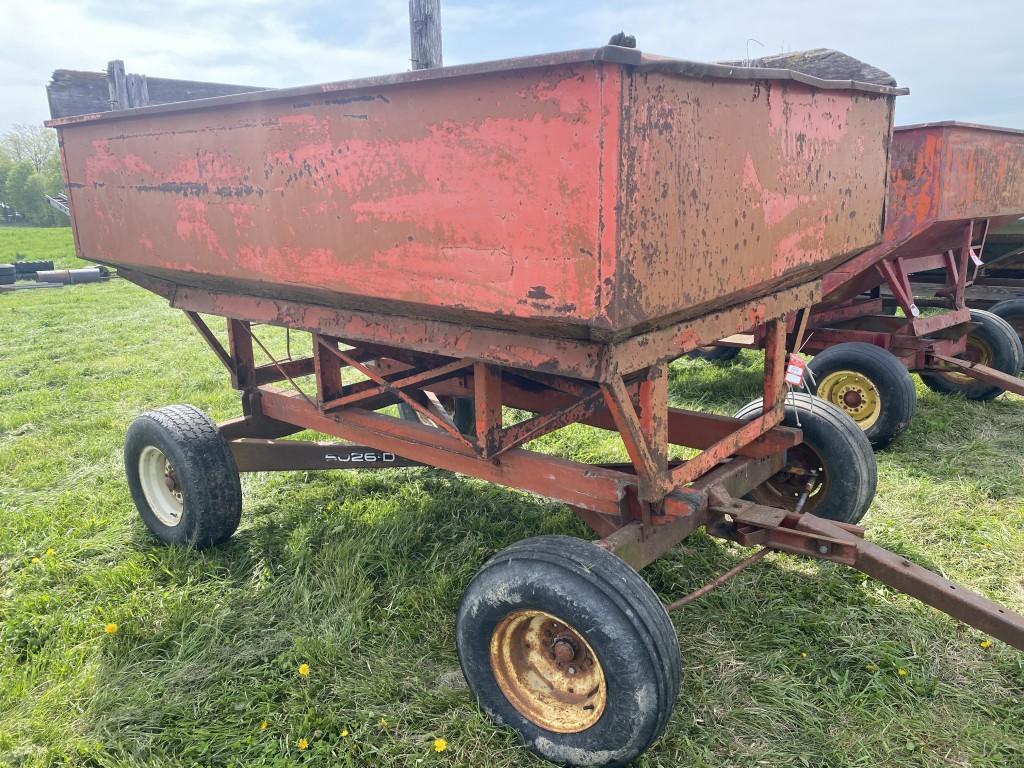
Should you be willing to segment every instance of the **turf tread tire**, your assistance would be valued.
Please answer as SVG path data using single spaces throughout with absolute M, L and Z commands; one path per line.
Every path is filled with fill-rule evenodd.
M 990 307 L 988 311 L 997 316 L 1002 318 L 1013 327 L 1019 338 L 1024 344 L 1024 298 L 1016 298 L 1002 301 Z
M 132 497 L 143 521 L 154 535 L 164 544 L 174 544 L 205 548 L 226 542 L 237 528 L 241 519 L 242 498 L 238 468 L 229 447 L 213 421 L 197 408 L 189 405 L 174 405 L 143 413 L 134 420 L 126 435 L 124 453 L 127 478 Z M 150 508 L 139 478 L 139 457 L 143 448 L 149 445 L 159 448 L 167 457 L 177 474 L 183 495 L 184 505 L 181 520 L 177 525 L 168 526 L 160 522 Z
M 563 765 L 622 766 L 634 759 L 664 732 L 679 690 L 681 669 L 677 635 L 663 605 L 648 584 L 623 560 L 592 543 L 571 536 L 549 535 L 522 540 L 497 553 L 482 566 L 468 586 L 460 602 L 457 623 L 457 645 L 464 674 L 482 707 L 497 723 L 510 725 L 519 731 L 528 749 L 548 760 Z M 550 582 L 542 576 L 556 574 L 577 586 L 576 597 L 591 589 L 598 599 L 619 616 L 605 615 L 601 626 L 611 626 L 614 621 L 628 622 L 643 647 L 654 671 L 656 694 L 652 714 L 630 738 L 631 742 L 621 750 L 602 749 L 602 745 L 552 744 L 551 740 L 566 739 L 566 735 L 552 734 L 527 720 L 508 703 L 494 679 L 488 660 L 467 650 L 475 644 L 488 643 L 493 623 L 477 621 L 479 608 L 503 590 L 492 588 L 506 577 L 535 578 L 540 586 Z M 600 726 L 605 717 L 583 733 L 569 735 L 568 740 L 579 742 Z M 517 608 L 511 603 L 505 614 Z
M 813 358 L 808 367 L 813 374 L 814 388 L 828 375 L 839 370 L 854 370 L 868 377 L 878 390 L 881 402 L 881 411 L 876 422 L 864 431 L 873 448 L 877 450 L 886 447 L 910 425 L 916 410 L 917 398 L 913 379 L 904 364 L 888 351 L 872 344 L 861 342 L 846 342 L 828 348 Z
M 1017 375 L 1024 366 L 1024 347 L 1020 338 L 1012 326 L 1003 318 L 989 311 L 976 309 L 971 309 L 970 313 L 972 322 L 979 326 L 973 332 L 987 337 L 987 342 L 992 348 L 994 358 L 990 367 L 1011 375 Z M 919 376 L 928 388 L 941 394 L 952 395 L 959 394 L 970 400 L 982 402 L 994 399 L 1005 392 L 1002 388 L 973 380 L 969 383 L 960 383 L 940 373 L 921 372 Z
M 724 346 L 710 345 L 711 346 L 699 347 L 686 354 L 689 358 L 703 360 L 709 362 L 727 363 L 733 361 L 739 354 L 742 348 L 736 347 L 728 347 Z
M 785 417 L 782 426 L 799 427 L 803 431 L 804 441 L 820 454 L 828 454 L 833 470 L 829 499 L 823 502 L 821 507 L 814 510 L 816 516 L 847 523 L 857 524 L 862 520 L 873 500 L 877 489 L 877 463 L 869 441 L 856 422 L 836 406 L 815 396 L 804 393 L 789 393 L 786 397 Z M 736 418 L 749 421 L 762 414 L 762 399 L 758 398 L 745 406 L 736 413 Z

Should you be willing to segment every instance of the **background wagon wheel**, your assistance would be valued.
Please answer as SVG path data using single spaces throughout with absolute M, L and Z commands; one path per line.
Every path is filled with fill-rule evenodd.
M 1017 298 L 1000 302 L 992 306 L 989 311 L 993 314 L 1005 320 L 1014 330 L 1017 334 L 1019 339 L 1024 343 L 1024 298 Z
M 484 711 L 493 721 L 516 729 L 529 750 L 557 764 L 579 766 L 623 766 L 638 756 L 661 734 L 669 718 L 679 688 L 680 660 L 675 631 L 661 602 L 644 580 L 621 559 L 592 543 L 566 536 L 540 536 L 515 543 L 490 559 L 474 576 L 460 602 L 456 627 L 457 648 L 464 675 Z
M 224 542 L 234 533 L 240 521 L 242 501 L 239 474 L 230 449 L 213 422 L 199 410 L 189 405 L 175 405 L 144 413 L 135 419 L 129 428 L 124 445 L 125 466 L 130 491 L 143 522 L 162 543 L 206 547 Z
M 784 425 L 802 429 L 803 443 L 787 451 L 787 466 L 748 495 L 757 503 L 793 510 L 813 474 L 817 475 L 802 511 L 821 517 L 848 523 L 858 523 L 866 513 L 874 497 L 877 485 L 877 465 L 870 443 L 861 428 L 838 407 L 817 397 L 801 393 L 787 394 Z M 759 397 L 737 412 L 736 417 L 746 420 L 754 419 L 762 413 L 762 401 Z
M 985 310 L 970 310 L 971 320 L 975 324 L 967 339 L 967 350 L 958 357 L 979 363 L 1011 375 L 1016 375 L 1024 364 L 1024 349 L 1016 331 L 1002 318 Z M 999 396 L 1004 390 L 996 386 L 984 383 L 957 372 L 932 372 L 919 373 L 923 382 L 932 390 L 944 394 L 961 394 L 969 400 L 986 401 Z
M 462 434 L 471 436 L 475 434 L 475 403 L 473 398 L 452 397 L 450 407 L 445 407 L 445 411 L 451 418 L 456 427 Z M 398 406 L 399 414 L 403 420 L 420 422 L 428 426 L 436 426 L 428 419 L 422 416 L 414 409 L 404 402 L 400 402 Z
M 734 360 L 741 351 L 739 347 L 730 347 L 714 345 L 707 345 L 696 348 L 686 355 L 693 359 L 700 359 L 712 362 L 728 362 Z
M 910 424 L 916 409 L 916 394 L 912 377 L 902 362 L 889 352 L 877 346 L 861 342 L 849 342 L 830 347 L 815 357 L 808 366 L 813 374 L 815 394 L 838 407 L 850 416 L 864 432 L 874 449 L 884 448 Z

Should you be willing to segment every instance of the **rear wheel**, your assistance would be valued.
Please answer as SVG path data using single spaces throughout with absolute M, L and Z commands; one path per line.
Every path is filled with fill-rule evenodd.
M 696 348 L 686 355 L 693 359 L 700 359 L 711 362 L 729 362 L 735 359 L 738 355 L 740 351 L 740 347 L 731 347 L 712 345 L 707 345 Z
M 541 536 L 515 543 L 490 559 L 476 574 L 460 600 L 455 637 L 462 670 L 483 711 L 495 722 L 517 730 L 529 750 L 554 763 L 573 766 L 624 766 L 637 757 L 664 731 L 680 686 L 680 657 L 674 629 L 661 602 L 644 580 L 621 559 L 592 543 L 568 536 Z
M 787 467 L 750 492 L 750 497 L 759 504 L 795 510 L 802 495 L 807 491 L 807 499 L 801 511 L 832 520 L 857 524 L 864 516 L 874 497 L 877 484 L 877 466 L 871 446 L 861 428 L 838 407 L 817 397 L 801 393 L 790 393 L 786 398 L 784 426 L 802 429 L 803 443 L 787 450 Z M 762 401 L 759 397 L 736 413 L 737 418 L 752 420 L 762 413 Z
M 904 365 L 891 353 L 874 345 L 861 342 L 847 342 L 828 348 L 814 358 L 809 365 L 814 381 L 816 395 L 841 409 L 857 423 L 875 449 L 883 448 L 908 427 L 916 409 L 916 394 L 912 377 Z
M 971 320 L 974 325 L 967 338 L 967 350 L 958 357 L 1016 376 L 1024 363 L 1024 351 L 1020 338 L 1006 320 L 990 312 L 982 310 L 970 310 Z M 1002 388 L 976 380 L 962 373 L 933 371 L 919 373 L 923 382 L 932 390 L 944 394 L 960 394 L 970 400 L 983 401 L 991 400 L 1003 393 Z
M 240 522 L 242 499 L 238 469 L 228 446 L 213 422 L 198 409 L 187 405 L 175 405 L 144 413 L 135 419 L 127 433 L 124 449 L 125 466 L 130 491 L 143 522 L 162 543 L 205 547 L 219 544 L 230 538 Z
M 1008 323 L 1014 330 L 1022 342 L 1024 342 L 1024 298 L 1017 298 L 1008 300 L 998 303 L 991 307 L 989 311 L 993 314 L 1000 317 Z

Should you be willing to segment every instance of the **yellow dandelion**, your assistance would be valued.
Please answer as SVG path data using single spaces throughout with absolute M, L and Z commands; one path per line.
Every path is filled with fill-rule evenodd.
M 447 741 L 442 738 L 436 738 L 433 743 L 434 751 L 439 753 L 445 751 L 447 748 Z
M 982 649 L 987 649 L 992 646 L 992 641 L 987 639 L 980 642 L 979 645 Z
M 310 668 L 307 663 L 303 663 L 298 666 L 298 674 L 303 677 L 308 677 L 310 673 Z
M 344 728 L 343 727 L 340 734 L 342 738 L 346 738 L 350 736 L 348 729 Z
M 379 721 L 379 725 L 385 728 L 388 724 L 387 718 L 381 717 Z
M 105 625 L 104 630 L 105 634 L 113 634 L 117 633 L 119 628 L 117 623 L 111 622 Z
M 47 557 L 53 557 L 55 554 L 55 549 L 52 547 L 47 548 L 47 549 L 45 553 Z
M 259 728 L 260 731 L 265 731 L 268 727 L 268 721 L 264 720 L 260 723 Z
M 804 652 L 801 652 L 801 658 L 806 658 L 808 657 L 808 653 L 806 651 L 802 651 Z
M 897 669 L 897 672 L 898 676 L 903 677 L 907 676 L 908 672 L 906 669 L 901 667 Z
M 308 743 L 307 739 L 303 738 L 299 738 L 297 742 L 297 746 L 299 750 L 304 750 L 308 748 Z
M 40 558 L 37 556 L 35 556 L 31 558 L 31 563 L 33 564 L 37 564 L 40 562 Z

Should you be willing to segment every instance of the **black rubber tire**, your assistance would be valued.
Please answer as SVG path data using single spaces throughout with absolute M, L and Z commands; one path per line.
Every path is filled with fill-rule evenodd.
M 14 265 L 10 264 L 0 264 L 0 285 L 10 285 L 16 283 L 16 270 Z
M 687 356 L 692 359 L 699 359 L 711 362 L 731 362 L 736 358 L 741 350 L 739 347 L 731 347 L 712 345 L 700 347 L 688 353 Z
M 144 413 L 135 419 L 128 430 L 123 448 L 127 478 L 133 500 L 143 521 L 160 542 L 170 545 L 184 545 L 202 548 L 226 542 L 237 528 L 241 518 L 242 498 L 238 469 L 230 450 L 214 423 L 201 410 L 189 405 L 175 405 Z M 140 478 L 139 462 L 143 449 L 149 446 L 159 448 L 174 469 L 183 499 L 183 507 L 179 523 L 167 526 L 157 518 L 146 497 Z
M 992 357 L 988 367 L 1016 376 L 1024 364 L 1024 347 L 1014 328 L 1005 320 L 989 311 L 973 309 L 969 311 L 975 327 L 970 331 L 969 338 L 978 338 L 991 349 Z M 920 379 L 931 389 L 942 394 L 959 394 L 970 400 L 979 401 L 986 401 L 994 399 L 1004 392 L 1002 388 L 964 377 L 938 372 L 920 372 Z
M 518 731 L 527 748 L 544 759 L 566 766 L 624 766 L 637 757 L 661 735 L 670 717 L 680 684 L 680 654 L 675 630 L 663 606 L 649 585 L 623 560 L 592 543 L 569 536 L 548 535 L 523 540 L 497 553 L 477 572 L 461 598 L 456 625 L 456 644 L 463 672 L 483 711 L 495 722 Z M 508 614 L 525 609 L 545 611 L 568 623 L 580 633 L 596 654 L 605 674 L 607 701 L 604 712 L 593 726 L 576 733 L 554 733 L 535 724 L 511 704 L 498 685 L 491 664 L 490 647 L 493 631 Z
M 51 260 L 46 261 L 42 260 L 36 260 L 32 261 L 19 261 L 14 264 L 16 271 L 18 275 L 27 276 L 32 275 L 40 271 L 48 271 L 54 269 L 54 262 Z
M 804 511 L 826 519 L 857 524 L 864 517 L 875 495 L 877 487 L 877 464 L 870 444 L 864 433 L 849 416 L 829 402 L 805 393 L 789 393 L 786 398 L 784 426 L 801 428 L 803 435 L 803 445 L 789 449 L 788 460 L 794 464 L 817 464 L 821 480 L 806 502 Z M 795 508 L 804 480 L 784 470 L 750 493 L 750 498 L 761 504 L 789 509 Z M 759 397 L 738 411 L 735 417 L 750 421 L 762 413 L 762 401 Z
M 475 404 L 473 398 L 454 397 L 454 410 L 450 414 L 454 424 L 461 433 L 468 436 L 475 436 Z M 423 423 L 417 411 L 404 402 L 400 402 L 398 406 L 399 416 L 404 420 Z
M 993 314 L 1000 317 L 1008 323 L 1014 330 L 1017 334 L 1019 339 L 1024 343 L 1024 297 L 1002 301 L 990 307 L 989 311 Z
M 847 342 L 830 347 L 813 358 L 808 367 L 813 374 L 809 379 L 815 395 L 819 384 L 828 376 L 839 371 L 852 371 L 866 378 L 877 393 L 879 409 L 876 420 L 865 428 L 863 422 L 857 421 L 853 409 L 829 399 L 835 405 L 848 414 L 862 429 L 874 449 L 884 448 L 908 427 L 916 410 L 916 391 L 912 377 L 903 363 L 888 351 L 872 344 L 860 342 Z

